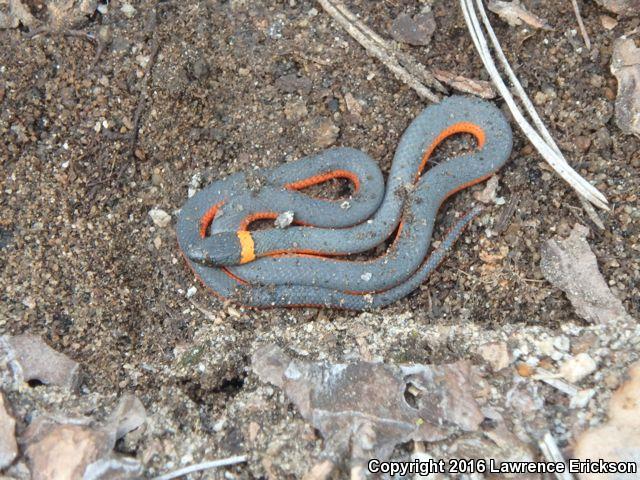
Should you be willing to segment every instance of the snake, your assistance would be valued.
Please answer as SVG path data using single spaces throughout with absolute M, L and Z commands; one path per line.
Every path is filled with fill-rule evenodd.
M 508 161 L 513 142 L 511 127 L 499 108 L 486 100 L 457 95 L 428 106 L 410 123 L 399 140 L 386 182 L 377 163 L 367 154 L 353 148 L 336 147 L 272 168 L 243 171 L 213 182 L 193 195 L 180 210 L 176 226 L 179 248 L 198 279 L 216 295 L 248 307 L 329 307 L 363 311 L 382 307 L 406 296 L 419 287 L 447 255 L 464 229 L 483 209 L 477 205 L 460 217 L 430 253 L 430 247 L 436 216 L 444 201 L 455 193 L 489 178 Z M 447 138 L 460 133 L 471 134 L 476 140 L 472 151 L 448 158 L 426 169 L 426 164 L 436 148 Z M 347 199 L 318 198 L 303 191 L 333 179 L 344 179 L 352 185 Z M 257 220 L 278 220 L 283 212 L 293 213 L 293 222 L 281 228 L 251 229 Z M 373 249 L 384 249 L 384 253 L 361 258 Z

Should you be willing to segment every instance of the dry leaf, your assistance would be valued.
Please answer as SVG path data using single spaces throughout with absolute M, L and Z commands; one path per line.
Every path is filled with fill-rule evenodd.
M 388 459 L 396 445 L 410 440 L 421 441 L 438 441 L 460 431 L 475 431 L 484 418 L 471 394 L 473 384 L 469 363 L 461 361 L 450 365 L 434 366 L 426 365 L 398 366 L 380 363 L 358 362 L 347 364 L 333 364 L 302 362 L 292 359 L 276 346 L 269 345 L 256 352 L 252 360 L 252 368 L 261 379 L 282 388 L 297 407 L 303 417 L 322 433 L 325 440 L 325 454 L 338 463 L 350 453 L 352 467 L 360 466 L 369 458 Z M 411 406 L 404 397 L 409 384 L 419 394 Z
M 436 79 L 450 86 L 458 91 L 475 95 L 487 99 L 492 99 L 496 97 L 496 93 L 492 86 L 491 82 L 472 79 L 443 70 L 435 69 L 433 73 Z
M 640 137 L 640 48 L 636 47 L 633 39 L 621 38 L 615 42 L 610 67 L 611 71 L 616 77 L 618 81 L 618 90 L 615 105 L 615 117 L 618 127 L 627 134 L 634 134 Z
M 545 278 L 554 285 L 564 291 L 579 316 L 588 321 L 602 323 L 631 320 L 619 299 L 615 297 L 607 285 L 598 268 L 597 260 L 590 248 L 585 238 L 588 233 L 587 227 L 577 224 L 566 240 L 549 240 L 542 246 L 540 267 Z
M 514 0 L 511 2 L 496 0 L 488 2 L 488 9 L 498 15 L 511 26 L 519 26 L 524 23 L 532 27 L 537 29 L 552 30 L 551 26 L 544 20 L 528 11 L 521 3 L 519 0 Z

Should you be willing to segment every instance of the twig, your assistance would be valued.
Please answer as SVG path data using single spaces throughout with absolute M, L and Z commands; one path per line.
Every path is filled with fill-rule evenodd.
M 367 50 L 367 52 L 379 60 L 390 70 L 395 74 L 397 78 L 415 90 L 418 95 L 422 98 L 434 102 L 439 102 L 440 98 L 425 85 L 413 74 L 400 64 L 396 56 L 390 53 L 390 49 L 385 41 L 363 24 L 337 0 L 318 0 L 323 9 L 339 24 L 359 43 Z M 422 67 L 423 73 L 427 70 Z
M 555 440 L 551 433 L 547 431 L 544 435 L 542 440 L 539 441 L 539 446 L 545 458 L 549 462 L 560 463 L 565 463 L 563 456 L 559 449 Z M 562 473 L 555 471 L 555 477 L 559 480 L 573 480 L 574 478 L 569 472 L 568 465 Z
M 143 88 L 141 89 L 138 102 L 134 116 L 133 123 L 133 127 L 130 138 L 129 157 L 131 158 L 135 155 L 135 150 L 138 138 L 140 120 L 146 101 L 147 83 L 156 60 L 160 47 L 158 42 L 154 37 L 151 49 L 150 58 L 145 71 L 143 82 Z
M 476 13 L 473 0 L 460 0 L 462 11 L 474 44 L 485 66 L 501 95 L 505 100 L 514 118 L 522 130 L 550 166 L 581 195 L 595 205 L 605 210 L 609 210 L 607 198 L 585 179 L 581 176 L 568 164 L 540 118 L 509 64 L 489 21 L 481 0 L 476 0 L 476 5 L 496 53 L 517 94 L 535 125 L 537 130 L 526 120 L 517 105 L 509 89 L 504 82 L 491 55 L 485 36 Z
M 330 3 L 350 22 L 354 25 L 373 42 L 388 54 L 393 57 L 397 58 L 401 66 L 407 69 L 408 72 L 417 77 L 422 79 L 425 84 L 437 90 L 442 93 L 448 93 L 446 89 L 439 80 L 418 61 L 410 55 L 398 50 L 392 48 L 389 43 L 368 27 L 362 22 L 339 0 L 329 0 Z
M 508 203 L 506 207 L 502 212 L 493 231 L 499 234 L 505 231 L 509 225 L 514 214 L 520 202 L 520 198 L 518 194 L 514 194 Z
M 204 462 L 179 469 L 174 471 L 154 478 L 154 480 L 170 480 L 193 473 L 206 470 L 243 463 L 247 461 L 247 457 L 243 455 L 241 456 L 236 456 L 223 459 Z
M 571 397 L 578 395 L 578 388 L 571 384 L 561 379 L 559 375 L 551 372 L 545 369 L 538 367 L 536 370 L 536 374 L 532 376 L 532 379 L 539 380 L 549 385 L 567 395 Z
M 572 0 L 573 9 L 578 22 L 582 37 L 588 50 L 592 49 L 591 48 L 591 43 L 588 34 L 584 25 L 583 21 L 577 1 L 578 0 Z

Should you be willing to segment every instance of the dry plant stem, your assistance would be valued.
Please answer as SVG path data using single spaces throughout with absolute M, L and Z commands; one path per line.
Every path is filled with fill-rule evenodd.
M 577 1 L 578 0 L 572 0 L 573 9 L 578 22 L 582 37 L 588 50 L 592 49 L 591 48 L 591 42 L 585 27 L 583 21 Z
M 343 14 L 328 0 L 319 0 L 320 6 L 330 15 L 359 43 L 373 56 L 380 61 L 395 74 L 397 78 L 415 90 L 420 97 L 431 102 L 439 102 L 441 99 L 419 80 L 402 66 L 401 66 L 396 58 L 383 49 L 366 35 L 361 28 L 352 22 Z
M 560 451 L 554 438 L 550 432 L 546 432 L 542 440 L 539 441 L 539 446 L 545 458 L 548 462 L 565 463 L 565 461 Z M 574 480 L 574 476 L 567 472 L 556 472 L 555 477 L 559 480 Z M 568 471 L 568 468 L 564 469 Z
M 186 467 L 154 478 L 154 480 L 170 480 L 193 473 L 237 464 L 246 462 L 248 457 L 244 456 L 237 456 L 224 459 L 204 462 Z
M 423 65 L 410 55 L 398 50 L 392 48 L 387 41 L 386 41 L 362 22 L 339 0 L 327 0 L 331 5 L 351 23 L 354 25 L 375 44 L 392 57 L 396 57 L 400 64 L 409 72 L 413 75 L 419 78 L 429 86 L 443 93 L 448 93 L 446 89 L 438 79 L 430 72 Z
M 608 203 L 606 197 L 568 165 L 562 154 L 543 123 L 510 66 L 492 29 L 481 0 L 476 0 L 478 10 L 482 16 L 484 25 L 491 39 L 493 47 L 516 92 L 536 126 L 538 131 L 525 119 L 508 88 L 502 79 L 493 60 L 485 37 L 476 14 L 473 0 L 460 0 L 464 17 L 477 50 L 484 64 L 499 92 L 506 102 L 517 123 L 535 147 L 552 168 L 581 195 L 595 205 L 605 210 L 609 210 Z

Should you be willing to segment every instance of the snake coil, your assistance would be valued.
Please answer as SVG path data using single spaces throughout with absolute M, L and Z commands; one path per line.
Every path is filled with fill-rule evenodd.
M 418 287 L 445 256 L 464 228 L 480 211 L 473 209 L 459 220 L 429 256 L 429 247 L 436 215 L 442 203 L 454 193 L 489 177 L 507 162 L 512 148 L 512 131 L 502 113 L 490 103 L 472 97 L 454 96 L 426 108 L 409 126 L 400 139 L 386 184 L 378 166 L 367 154 L 350 148 L 333 148 L 275 168 L 235 174 L 211 184 L 190 198 L 179 214 L 177 232 L 179 244 L 190 266 L 201 281 L 218 295 L 253 307 L 322 306 L 362 310 L 383 306 L 405 296 Z M 477 149 L 471 153 L 448 159 L 423 173 L 427 160 L 442 141 L 456 133 L 470 133 L 476 138 Z M 299 191 L 307 187 L 334 178 L 347 178 L 355 190 L 347 202 L 313 198 Z M 258 219 L 273 219 L 283 211 L 294 211 L 294 225 L 285 228 L 249 231 L 248 226 Z M 368 251 L 389 239 L 395 232 L 396 236 L 384 255 L 365 261 L 352 261 L 339 257 Z

